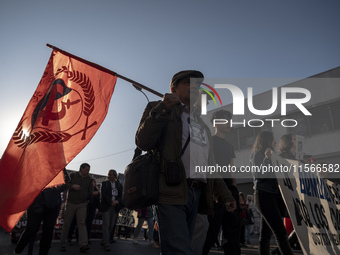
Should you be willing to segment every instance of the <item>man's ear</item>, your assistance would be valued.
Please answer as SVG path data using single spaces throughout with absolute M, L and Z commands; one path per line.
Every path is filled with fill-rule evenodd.
M 176 93 L 176 88 L 174 87 L 171 88 L 171 93 L 177 94 Z

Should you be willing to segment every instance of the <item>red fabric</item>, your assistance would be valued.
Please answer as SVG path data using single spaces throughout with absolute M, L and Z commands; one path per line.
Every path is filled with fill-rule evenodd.
M 10 231 L 39 193 L 47 186 L 52 186 L 64 183 L 62 169 L 83 149 L 92 138 L 105 118 L 116 82 L 117 77 L 72 57 L 53 50 L 45 71 L 42 78 L 21 119 L 0 161 L 0 225 L 5 229 Z
M 294 229 L 292 222 L 290 218 L 284 218 L 284 223 L 288 236 Z

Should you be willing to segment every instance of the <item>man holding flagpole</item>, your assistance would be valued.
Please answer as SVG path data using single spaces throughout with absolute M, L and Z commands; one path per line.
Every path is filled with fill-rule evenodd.
M 200 85 L 204 78 L 201 72 L 193 70 L 186 70 L 175 74 L 170 83 L 171 93 L 165 94 L 162 101 L 150 102 L 145 109 L 136 134 L 136 143 L 139 148 L 145 151 L 158 150 L 161 155 L 159 186 L 159 194 L 157 214 L 159 222 L 159 228 L 161 243 L 161 251 L 163 255 L 170 254 L 192 254 L 191 241 L 195 224 L 197 212 L 210 215 L 213 211 L 213 195 L 230 210 L 234 210 L 236 206 L 234 199 L 224 183 L 222 179 L 207 179 L 205 175 L 193 176 L 190 170 L 190 165 L 212 165 L 214 160 L 210 139 L 210 131 L 198 115 L 193 106 L 197 99 Z M 192 153 L 200 157 L 191 157 Z M 190 79 L 195 78 L 195 83 Z

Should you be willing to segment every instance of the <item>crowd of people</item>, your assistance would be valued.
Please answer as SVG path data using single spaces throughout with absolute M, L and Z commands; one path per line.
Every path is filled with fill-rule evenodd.
M 250 226 L 254 224 L 253 211 L 257 210 L 262 215 L 259 237 L 259 254 L 270 254 L 270 238 L 274 233 L 280 254 L 293 254 L 282 219 L 285 215 L 285 206 L 281 196 L 275 176 L 259 176 L 254 173 L 254 204 L 251 196 L 246 198 L 243 193 L 238 191 L 237 180 L 231 175 L 208 178 L 203 174 L 195 173 L 190 167 L 200 165 L 214 165 L 233 166 L 236 157 L 233 147 L 227 138 L 230 128 L 229 124 L 215 124 L 215 135 L 211 135 L 209 127 L 200 119 L 200 109 L 196 107 L 200 96 L 199 88 L 204 78 L 202 72 L 191 70 L 176 72 L 170 83 L 170 93 L 165 94 L 162 100 L 149 103 L 143 113 L 136 135 L 136 144 L 142 151 L 152 151 L 156 150 L 160 153 L 159 196 L 154 212 L 151 207 L 138 209 L 138 224 L 134 232 L 133 244 L 138 244 L 138 238 L 144 221 L 148 222 L 148 233 L 147 238 L 152 245 L 159 237 L 161 254 L 208 254 L 216 241 L 221 228 L 225 241 L 222 245 L 225 255 L 241 254 L 241 247 L 250 243 Z M 43 219 L 43 242 L 40 246 L 40 255 L 47 254 L 51 243 L 54 223 L 60 206 L 60 191 L 68 189 L 67 203 L 60 240 L 60 251 L 66 251 L 68 236 L 73 221 L 78 225 L 78 240 L 80 252 L 85 252 L 90 249 L 89 242 L 89 235 L 95 211 L 99 209 L 102 215 L 102 244 L 105 251 L 110 251 L 119 210 L 124 207 L 122 199 L 122 185 L 118 180 L 116 170 L 108 170 L 108 180 L 103 182 L 100 191 L 94 180 L 89 177 L 90 165 L 85 163 L 80 166 L 79 172 L 73 173 L 69 176 L 65 173 L 65 184 L 57 188 L 45 189 L 28 210 L 28 224 L 15 249 L 14 254 L 20 254 L 37 232 Z M 250 157 L 250 163 L 255 166 L 271 164 L 271 156 L 276 144 L 273 133 L 268 131 L 262 131 L 257 135 Z M 295 137 L 289 134 L 281 138 L 279 146 L 280 157 L 295 159 Z M 217 110 L 212 114 L 211 119 L 225 119 L 230 123 L 233 114 L 225 110 Z M 48 194 L 50 190 L 59 195 L 59 199 L 52 205 Z M 154 236 L 155 219 L 158 235 Z M 183 146 L 189 142 L 190 146 Z
M 80 252 L 87 252 L 90 248 L 90 237 L 93 220 L 97 212 L 100 212 L 102 220 L 102 237 L 101 244 L 105 251 L 111 251 L 111 244 L 115 242 L 114 236 L 115 234 L 119 211 L 123 208 L 122 193 L 122 185 L 118 179 L 117 172 L 112 169 L 108 171 L 108 180 L 101 183 L 101 189 L 99 189 L 95 179 L 90 178 L 89 172 L 90 168 L 90 164 L 84 163 L 80 166 L 79 172 L 75 172 L 68 175 L 66 169 L 63 170 L 64 174 L 65 184 L 52 188 L 47 188 L 42 191 L 32 204 L 27 211 L 27 225 L 20 237 L 13 253 L 14 255 L 21 254 L 27 245 L 29 245 L 28 254 L 32 254 L 34 243 L 42 222 L 42 230 L 40 242 L 39 255 L 47 255 L 51 246 L 55 224 L 58 216 L 62 210 L 64 217 L 60 238 L 59 249 L 63 252 L 67 252 L 67 246 L 72 244 L 72 239 L 75 234 L 78 243 Z M 154 248 L 159 248 L 157 228 L 154 230 L 155 225 L 152 207 L 138 209 L 138 223 L 135 229 L 133 243 L 138 244 L 137 240 L 145 219 L 148 223 L 148 233 L 146 238 Z M 66 197 L 65 208 L 61 209 L 62 202 L 60 194 L 67 190 Z M 128 232 L 129 227 L 125 227 L 125 232 Z M 120 228 L 117 228 L 119 236 Z

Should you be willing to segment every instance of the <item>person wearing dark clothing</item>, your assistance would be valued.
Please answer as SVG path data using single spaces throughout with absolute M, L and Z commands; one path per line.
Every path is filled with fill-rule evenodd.
M 193 70 L 185 70 L 175 74 L 170 83 L 171 93 L 165 94 L 162 101 L 150 102 L 145 109 L 136 134 L 136 145 L 143 151 L 157 150 L 160 154 L 159 191 L 157 213 L 161 243 L 161 251 L 162 255 L 171 254 L 193 254 L 191 242 L 192 242 L 198 212 L 205 215 L 213 213 L 213 195 L 223 203 L 227 210 L 233 211 L 236 205 L 233 197 L 222 180 L 206 178 L 206 174 L 190 172 L 190 165 L 214 165 L 214 161 L 212 149 L 210 145 L 211 139 L 209 130 L 199 115 L 198 110 L 194 105 L 198 97 L 199 87 L 204 77 L 201 72 Z M 196 78 L 195 83 L 192 78 Z M 198 157 L 189 157 L 195 155 Z
M 97 194 L 97 192 L 93 192 L 93 187 L 91 183 L 91 179 L 89 175 L 90 165 L 86 163 L 82 163 L 78 172 L 70 174 L 70 180 L 67 184 L 69 189 L 68 192 L 67 203 L 64 220 L 64 224 L 62 230 L 60 238 L 60 251 L 66 252 L 66 242 L 69 229 L 70 226 L 75 214 L 77 218 L 77 225 L 78 227 L 80 252 L 85 252 L 89 249 L 88 242 L 88 237 L 85 223 L 87 207 L 88 201 L 91 196 Z
M 262 215 L 259 242 L 259 254 L 264 255 L 270 255 L 270 240 L 273 232 L 277 243 L 278 244 L 280 253 L 287 255 L 294 255 L 288 241 L 288 237 L 282 218 L 285 207 L 281 197 L 275 173 L 268 173 L 264 174 L 260 172 L 258 173 L 253 173 L 254 180 L 255 200 L 255 206 Z M 266 131 L 262 131 L 257 136 L 252 151 L 251 162 L 252 166 L 266 166 L 271 165 L 271 158 L 272 150 L 274 150 L 276 143 L 272 132 Z
M 57 187 L 45 188 L 37 197 L 28 209 L 27 214 L 27 226 L 25 230 L 22 234 L 16 246 L 15 250 L 13 254 L 21 254 L 24 249 L 29 242 L 34 238 L 36 234 L 39 230 L 42 220 L 43 222 L 42 234 L 41 238 L 40 243 L 39 255 L 47 255 L 49 251 L 51 244 L 53 236 L 53 232 L 56 221 L 60 210 L 61 202 L 61 198 L 60 193 L 67 188 L 66 183 Z M 65 168 L 63 171 L 65 180 L 66 182 L 68 180 L 68 176 Z
M 134 244 L 138 244 L 138 240 L 137 239 L 138 237 L 144 222 L 145 221 L 147 221 L 148 227 L 148 235 L 146 239 L 148 239 L 151 245 L 152 243 L 153 245 L 153 225 L 154 227 L 153 218 L 153 214 L 152 209 L 151 207 L 148 207 L 140 209 L 137 210 L 138 216 L 137 214 L 138 222 L 134 232 L 134 237 L 133 242 Z
M 101 205 L 103 225 L 102 224 L 103 232 L 103 237 L 102 242 L 106 251 L 111 251 L 110 244 L 110 239 L 109 241 L 111 231 L 112 231 L 116 221 L 120 208 L 122 204 L 122 186 L 117 179 L 117 172 L 111 169 L 108 173 L 108 180 L 102 183 L 101 192 Z
M 237 209 L 233 212 L 226 211 L 224 205 L 217 201 L 214 205 L 214 216 L 208 216 L 209 223 L 209 227 L 203 249 L 202 254 L 204 255 L 208 254 L 215 241 L 217 238 L 221 225 L 222 225 L 223 234 L 227 242 L 223 245 L 224 253 L 232 255 L 236 254 L 240 254 L 239 238 L 240 234 L 241 220 L 239 212 L 240 207 L 239 200 L 239 193 L 237 188 L 235 179 L 229 174 L 224 179 L 225 183 L 235 199 Z M 213 113 L 211 117 L 211 121 L 214 119 L 225 119 L 229 122 L 225 124 L 215 124 L 215 134 L 212 138 L 214 156 L 217 164 L 220 166 L 234 166 L 234 159 L 236 158 L 233 146 L 225 139 L 230 130 L 230 121 L 232 116 L 231 112 L 224 110 L 218 110 Z
M 91 197 L 87 206 L 86 223 L 87 232 L 89 241 L 91 234 L 92 223 L 96 213 L 96 210 L 99 209 L 100 203 L 100 192 L 98 186 L 97 188 L 96 180 L 92 178 L 92 182 L 91 182 L 94 189 L 94 191 L 96 195 L 94 195 Z
M 241 247 L 246 247 L 245 240 L 245 234 L 246 222 L 248 218 L 249 208 L 249 207 L 246 203 L 244 197 L 244 195 L 241 191 L 239 194 L 240 209 L 241 223 L 240 241 L 239 239 Z

